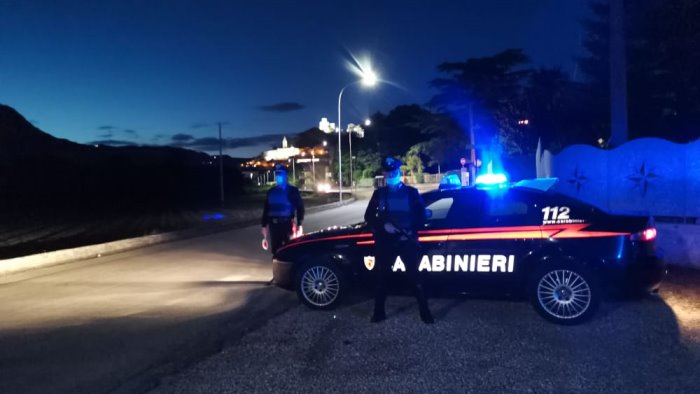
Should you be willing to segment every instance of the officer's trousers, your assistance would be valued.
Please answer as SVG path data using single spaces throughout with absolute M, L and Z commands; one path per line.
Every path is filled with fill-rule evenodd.
M 273 219 L 269 224 L 270 250 L 274 255 L 279 248 L 290 240 L 292 234 L 293 226 L 292 219 Z
M 418 260 L 420 251 L 418 246 L 415 242 L 409 241 L 391 241 L 377 240 L 375 246 L 375 257 L 376 267 L 374 271 L 374 281 L 375 313 L 383 314 L 385 301 L 387 296 L 387 286 L 390 275 L 405 275 L 414 294 L 422 312 L 427 312 L 427 295 L 426 297 L 422 276 L 418 270 Z M 392 271 L 392 267 L 396 261 L 399 256 L 406 269 L 405 273 Z

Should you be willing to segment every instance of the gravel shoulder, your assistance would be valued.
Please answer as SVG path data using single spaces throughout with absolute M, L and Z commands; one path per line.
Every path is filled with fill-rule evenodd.
M 331 312 L 312 311 L 300 305 L 270 321 L 260 329 L 245 336 L 239 342 L 181 374 L 164 379 L 154 393 L 201 393 L 335 392 L 556 393 L 685 393 L 696 392 L 700 379 L 700 271 L 673 270 L 658 295 L 635 301 L 606 302 L 594 320 L 581 326 L 565 327 L 550 324 L 539 317 L 526 302 L 460 298 L 430 300 L 438 322 L 432 327 L 420 323 L 415 300 L 405 297 L 389 297 L 388 320 L 378 325 L 369 324 L 371 301 L 359 299 Z

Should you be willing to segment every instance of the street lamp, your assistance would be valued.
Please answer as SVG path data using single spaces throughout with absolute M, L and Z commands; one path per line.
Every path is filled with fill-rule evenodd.
M 338 162 L 339 170 L 338 168 L 339 186 L 339 198 L 342 203 L 342 173 L 341 134 L 342 130 L 341 115 L 341 106 L 343 91 L 352 85 L 359 83 L 366 87 L 372 87 L 376 85 L 379 80 L 377 74 L 368 67 L 360 70 L 361 79 L 348 84 L 341 89 L 338 98 L 338 123 L 337 127 L 338 133 L 338 149 L 339 153 Z M 352 179 L 350 179 L 351 185 L 352 188 Z

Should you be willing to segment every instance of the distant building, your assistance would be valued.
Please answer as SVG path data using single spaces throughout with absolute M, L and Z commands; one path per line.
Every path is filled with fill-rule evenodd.
M 327 149 L 321 146 L 297 148 L 289 145 L 285 136 L 282 141 L 282 147 L 266 151 L 259 156 L 241 165 L 244 176 L 260 185 L 274 182 L 273 166 L 277 163 L 285 163 L 289 169 L 290 181 L 303 190 L 312 190 L 329 188 L 330 176 L 330 160 Z
M 288 146 L 288 142 L 285 136 L 282 142 L 282 147 L 277 149 L 269 150 L 264 152 L 264 159 L 267 161 L 282 161 L 287 160 L 292 157 L 300 155 L 300 149 L 292 146 L 292 147 Z

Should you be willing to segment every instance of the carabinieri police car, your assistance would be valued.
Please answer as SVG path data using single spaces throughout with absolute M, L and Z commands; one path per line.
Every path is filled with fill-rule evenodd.
M 444 187 L 422 195 L 427 207 L 425 228 L 419 232 L 419 242 L 422 250 L 418 267 L 429 290 L 450 293 L 521 295 L 528 297 L 537 312 L 550 321 L 562 324 L 576 324 L 591 318 L 602 298 L 612 290 L 640 293 L 656 290 L 666 272 L 665 266 L 655 253 L 656 230 L 651 217 L 614 214 L 551 190 L 557 179 L 539 179 L 508 185 L 497 180 L 491 187 Z M 273 282 L 279 287 L 297 292 L 300 300 L 311 308 L 328 309 L 335 307 L 345 294 L 355 288 L 371 288 L 374 265 L 373 237 L 364 223 L 345 227 L 333 227 L 297 238 L 281 248 L 273 258 Z M 394 286 L 400 288 L 407 268 L 399 258 L 392 265 Z

